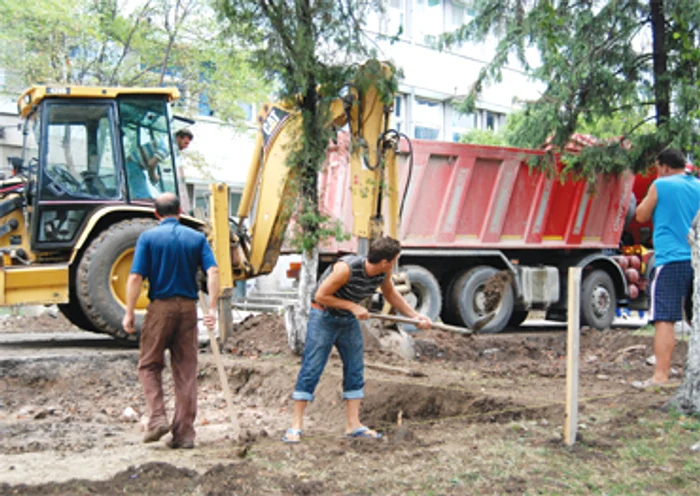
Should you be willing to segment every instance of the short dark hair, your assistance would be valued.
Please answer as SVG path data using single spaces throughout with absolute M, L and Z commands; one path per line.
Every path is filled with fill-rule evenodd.
M 180 214 L 180 202 L 179 198 L 175 195 L 171 193 L 166 193 L 159 196 L 158 197 L 155 202 L 155 209 L 157 214 L 162 217 L 172 216 L 176 216 Z
M 680 150 L 671 148 L 667 148 L 658 154 L 657 159 L 660 165 L 666 165 L 672 169 L 681 169 L 685 168 L 686 162 L 686 157 Z
M 371 263 L 375 264 L 384 260 L 391 261 L 401 252 L 401 246 L 399 241 L 388 236 L 384 236 L 377 239 L 371 243 L 367 259 Z
M 178 130 L 175 135 L 177 137 L 181 137 L 185 136 L 190 138 L 190 140 L 193 140 L 194 136 L 191 130 L 187 129 L 188 128 L 184 128 L 179 130 Z

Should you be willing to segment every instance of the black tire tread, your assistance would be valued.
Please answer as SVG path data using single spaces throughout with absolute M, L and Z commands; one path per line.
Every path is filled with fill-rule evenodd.
M 127 334 L 122 328 L 109 323 L 105 318 L 100 308 L 109 304 L 96 295 L 90 293 L 88 280 L 90 268 L 98 250 L 110 239 L 118 239 L 135 226 L 139 226 L 142 232 L 156 225 L 154 220 L 143 218 L 137 218 L 120 221 L 114 224 L 102 232 L 92 241 L 79 262 L 77 274 L 77 291 L 82 309 L 87 317 L 99 332 L 107 333 L 120 340 L 135 341 L 139 339 L 140 330 L 133 334 Z

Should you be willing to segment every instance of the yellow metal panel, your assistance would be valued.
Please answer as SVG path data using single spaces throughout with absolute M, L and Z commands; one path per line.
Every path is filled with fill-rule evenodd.
M 45 304 L 68 303 L 69 299 L 69 269 L 67 263 L 54 265 L 17 267 L 0 267 L 0 305 L 35 304 Z
M 400 223 L 400 202 L 399 179 L 399 172 L 395 153 L 392 148 L 386 153 L 387 183 L 386 194 L 388 197 L 388 227 L 387 229 L 388 235 L 394 239 L 399 239 L 399 235 L 398 231 Z
M 168 101 L 172 101 L 177 100 L 180 96 L 178 88 L 150 88 L 136 87 L 132 88 L 120 87 L 96 87 L 74 86 L 67 85 L 63 86 L 55 85 L 57 86 L 33 86 L 24 91 L 18 100 L 18 112 L 22 117 L 26 117 L 33 108 L 46 98 L 100 98 L 113 99 L 120 95 L 164 95 L 168 97 Z
M 262 274 L 270 272 L 277 260 L 285 230 L 288 224 L 292 209 L 297 197 L 297 193 L 294 189 L 296 185 L 289 166 L 287 160 L 291 153 L 299 147 L 301 117 L 298 113 L 290 116 L 279 134 L 267 144 L 264 159 L 265 164 L 259 178 L 258 201 L 256 207 L 255 216 L 251 225 L 251 247 L 250 262 L 254 274 Z
M 224 182 L 210 185 L 211 198 L 210 207 L 211 231 L 211 241 L 212 249 L 216 258 L 219 269 L 220 284 L 222 289 L 233 288 L 233 282 L 231 264 L 231 253 L 229 219 L 229 192 L 228 187 Z
M 15 250 L 23 249 L 28 259 L 32 261 L 35 257 L 34 253 L 30 250 L 27 228 L 23 209 L 16 209 L 0 219 L 0 225 L 4 225 L 13 219 L 18 222 L 18 227 L 0 238 L 0 248 Z M 11 243 L 11 237 L 21 236 L 21 244 Z M 5 265 L 11 265 L 11 260 L 10 263 L 5 263 Z

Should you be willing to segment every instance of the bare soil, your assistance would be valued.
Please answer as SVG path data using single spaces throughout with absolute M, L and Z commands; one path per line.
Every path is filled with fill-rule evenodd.
M 624 445 L 638 419 L 660 419 L 667 415 L 659 409 L 672 391 L 636 391 L 628 383 L 652 374 L 644 359 L 652 354 L 652 339 L 619 328 L 603 332 L 584 329 L 581 340 L 579 441 L 573 449 L 563 446 L 566 331 L 513 332 L 469 338 L 435 331 L 415 335 L 418 358 L 411 362 L 379 348 L 369 333 L 366 337 L 366 396 L 361 414 L 365 423 L 384 433 L 382 440 L 344 439 L 344 406 L 340 398 L 342 365 L 334 352 L 317 389 L 316 401 L 308 407 L 302 444 L 285 446 L 280 440 L 291 419 L 290 399 L 301 359 L 289 351 L 282 317 L 259 314 L 235 326 L 233 338 L 223 345 L 224 361 L 244 439 L 236 444 L 231 438 L 228 412 L 211 352 L 204 348 L 200 354 L 198 436 L 195 450 L 171 450 L 162 442 L 141 444 L 145 406 L 136 372 L 138 350 L 128 349 L 28 358 L 18 355 L 0 361 L 0 494 L 55 495 L 128 494 L 512 494 L 571 493 L 557 484 L 546 465 L 534 466 L 528 457 L 537 452 L 573 463 L 590 463 L 606 482 L 623 479 L 610 453 Z M 74 330 L 62 317 L 6 318 L 0 328 Z M 687 348 L 682 341 L 675 350 L 673 367 L 681 371 Z M 172 381 L 167 367 L 163 378 L 172 413 Z M 683 460 L 672 461 L 660 470 L 682 469 Z M 694 484 L 700 484 L 700 474 L 689 474 Z M 683 487 L 675 494 L 694 494 Z

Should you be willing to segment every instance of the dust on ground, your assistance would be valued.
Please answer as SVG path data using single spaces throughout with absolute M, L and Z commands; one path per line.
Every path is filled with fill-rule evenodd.
M 243 443 L 230 439 L 229 413 L 220 387 L 216 367 L 208 348 L 200 353 L 197 447 L 193 450 L 169 450 L 163 442 L 141 444 L 144 404 L 136 372 L 138 351 L 126 348 L 118 353 L 25 359 L 19 356 L 0 361 L 1 493 L 6 494 L 358 494 L 396 494 L 436 492 L 443 494 L 522 494 L 539 487 L 566 492 L 546 470 L 528 470 L 523 448 L 551 451 L 551 456 L 580 461 L 622 446 L 624 433 L 638 419 L 664 415 L 658 410 L 670 392 L 636 392 L 628 383 L 652 374 L 646 359 L 652 352 L 652 338 L 617 329 L 608 331 L 584 330 L 581 340 L 580 380 L 581 418 L 589 427 L 581 432 L 578 451 L 565 448 L 561 442 L 564 408 L 566 335 L 564 331 L 523 332 L 467 337 L 434 331 L 414 335 L 418 357 L 413 362 L 381 349 L 370 333 L 366 333 L 366 396 L 361 414 L 365 423 L 386 434 L 380 442 L 344 438 L 344 405 L 340 398 L 342 365 L 334 351 L 307 412 L 302 443 L 291 447 L 279 441 L 291 418 L 291 395 L 301 359 L 289 351 L 282 316 L 258 315 L 236 325 L 231 339 L 221 348 L 239 422 L 243 430 Z M 595 465 L 612 480 L 622 477 L 612 460 Z M 678 342 L 672 365 L 681 372 L 687 344 Z M 14 321 L 27 329 L 44 325 L 41 317 Z M 163 374 L 172 413 L 172 381 L 167 367 Z

